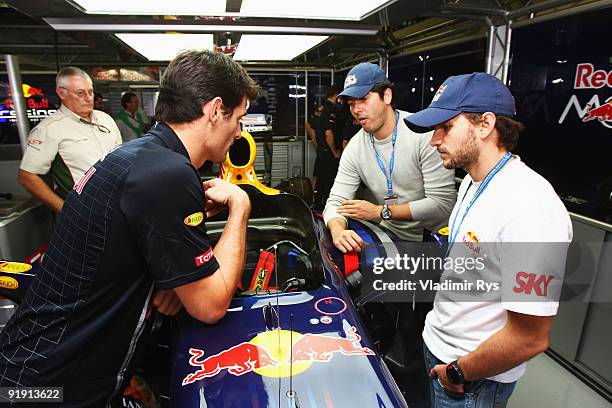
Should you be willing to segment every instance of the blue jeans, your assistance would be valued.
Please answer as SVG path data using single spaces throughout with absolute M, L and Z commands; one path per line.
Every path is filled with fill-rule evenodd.
M 504 408 L 506 405 L 514 389 L 516 382 L 510 383 L 502 383 L 485 379 L 471 382 L 464 387 L 465 392 L 462 398 L 458 400 L 450 397 L 444 390 L 439 383 L 437 378 L 429 380 L 432 408 Z M 435 357 L 424 344 L 423 346 L 424 350 L 425 366 L 428 373 L 436 365 L 445 363 Z

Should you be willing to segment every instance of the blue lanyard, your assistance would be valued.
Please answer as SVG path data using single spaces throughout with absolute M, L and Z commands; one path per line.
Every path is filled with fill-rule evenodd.
M 463 222 L 465 218 L 472 206 L 486 188 L 493 178 L 512 157 L 512 152 L 506 152 L 505 154 L 496 165 L 492 168 L 483 181 L 467 206 L 459 223 L 455 229 L 455 222 L 464 199 L 471 185 L 469 186 L 460 203 L 451 223 L 450 228 L 449 241 L 446 256 L 448 256 Z
M 387 181 L 388 197 L 392 197 L 393 193 L 392 175 L 394 167 L 394 157 L 395 145 L 397 137 L 397 128 L 399 120 L 399 113 L 400 112 L 396 111 L 396 122 L 395 127 L 392 134 L 392 151 L 389 166 L 389 176 L 387 177 L 386 167 L 380 155 L 376 149 L 373 136 L 371 133 L 368 134 L 374 150 L 379 168 L 381 169 Z

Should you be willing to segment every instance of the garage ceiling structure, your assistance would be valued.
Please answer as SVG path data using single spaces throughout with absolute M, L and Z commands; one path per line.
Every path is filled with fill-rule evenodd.
M 334 19 L 321 19 L 317 13 L 306 16 L 270 17 L 274 9 L 264 9 L 265 0 L 201 0 L 201 4 L 217 3 L 220 8 L 204 15 L 168 15 L 169 10 L 140 11 L 138 15 L 105 14 L 105 9 L 89 15 L 83 8 L 83 4 L 108 6 L 111 1 L 75 0 L 9 0 L 0 3 L 0 54 L 17 55 L 22 71 L 54 70 L 66 65 L 89 66 L 164 66 L 168 61 L 150 59 L 130 46 L 123 36 L 143 33 L 208 34 L 217 49 L 230 53 L 234 51 L 254 35 L 266 35 L 267 43 L 261 49 L 258 62 L 250 59 L 241 62 L 247 67 L 284 68 L 331 68 L 343 71 L 358 62 L 372 60 L 384 63 L 389 59 L 455 43 L 495 36 L 503 42 L 503 36 L 497 35 L 496 27 L 504 26 L 515 27 L 540 21 L 561 15 L 611 6 L 612 0 L 452 0 L 378 0 L 378 5 L 349 22 L 342 13 Z M 275 35 L 290 35 L 322 36 L 323 40 L 311 38 L 313 45 L 288 61 L 266 60 L 266 51 L 286 47 Z M 367 3 L 366 0 L 333 0 L 344 6 L 348 16 L 356 4 Z M 311 10 L 317 10 L 316 1 L 286 0 L 282 3 L 308 4 Z M 187 11 L 178 8 L 180 1 L 168 2 L 177 8 L 175 13 Z M 164 2 L 131 2 L 146 5 Z

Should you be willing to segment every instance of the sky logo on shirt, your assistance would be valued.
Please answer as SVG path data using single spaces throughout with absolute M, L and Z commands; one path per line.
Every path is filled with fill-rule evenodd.
M 184 220 L 184 224 L 190 226 L 197 226 L 201 224 L 204 219 L 203 212 L 197 212 L 187 216 Z
M 195 263 L 198 267 L 203 265 L 210 261 L 211 257 L 212 259 L 213 253 L 212 248 L 209 248 L 207 251 L 202 254 L 195 257 Z
M 534 291 L 536 296 L 542 297 L 546 297 L 548 292 L 548 287 L 550 283 L 555 277 L 552 275 L 540 275 L 533 273 L 529 273 L 522 271 L 517 273 L 515 279 L 517 286 L 513 287 L 513 291 L 518 294 L 530 295 Z

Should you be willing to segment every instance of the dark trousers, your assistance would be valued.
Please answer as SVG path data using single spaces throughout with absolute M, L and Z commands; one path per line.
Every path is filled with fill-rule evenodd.
M 314 209 L 321 212 L 325 207 L 326 202 L 328 198 L 336 176 L 338 168 L 339 160 L 329 153 L 330 154 L 322 154 L 318 155 L 315 164 L 314 176 L 318 177 L 315 187 Z

